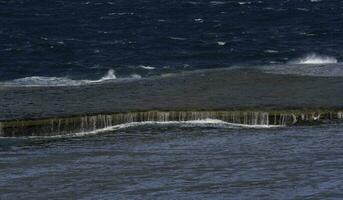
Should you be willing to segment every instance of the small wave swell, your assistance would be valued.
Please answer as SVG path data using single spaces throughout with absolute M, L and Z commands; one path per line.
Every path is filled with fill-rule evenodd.
M 78 86 L 88 84 L 100 83 L 108 81 L 117 79 L 117 77 L 113 69 L 110 69 L 107 73 L 107 74 L 97 80 L 75 80 L 65 77 L 54 77 L 34 76 L 16 79 L 11 81 L 0 83 L 0 85 L 7 86 L 24 86 L 28 87 L 41 86 Z M 134 79 L 141 78 L 139 75 L 135 74 L 130 77 Z
M 293 64 L 331 64 L 338 63 L 338 60 L 334 57 L 325 55 L 321 55 L 313 53 L 311 54 L 309 54 L 301 58 L 295 60 L 290 63 Z
M 221 120 L 215 119 L 205 119 L 201 120 L 177 121 L 152 121 L 134 122 L 130 122 L 107 127 L 94 130 L 90 131 L 74 133 L 69 134 L 65 135 L 41 136 L 29 136 L 24 138 L 52 138 L 75 137 L 79 137 L 98 134 L 103 133 L 135 127 L 146 126 L 172 126 L 188 128 L 193 127 L 208 128 L 206 127 L 215 128 L 239 128 L 262 129 L 279 128 L 286 127 L 283 125 L 252 125 L 226 122 Z

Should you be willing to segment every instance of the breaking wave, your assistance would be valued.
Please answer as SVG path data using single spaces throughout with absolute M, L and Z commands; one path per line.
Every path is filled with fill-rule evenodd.
M 325 55 L 321 55 L 313 53 L 300 58 L 296 59 L 285 64 L 277 65 L 269 65 L 260 67 L 263 71 L 268 73 L 283 74 L 291 74 L 305 76 L 328 77 L 343 77 L 343 65 L 334 57 Z
M 87 84 L 91 84 L 104 82 L 117 79 L 117 77 L 113 69 L 110 69 L 103 77 L 97 80 L 75 80 L 65 77 L 54 77 L 34 76 L 16 79 L 11 81 L 0 83 L 0 85 L 7 86 L 25 86 L 29 87 L 36 86 L 78 86 Z M 134 73 L 134 75 L 131 75 L 130 79 L 137 79 L 142 77 Z
M 146 126 L 173 126 L 187 128 L 193 127 L 208 128 L 238 128 L 263 129 L 278 128 L 287 127 L 284 125 L 252 125 L 226 122 L 221 120 L 215 119 L 204 119 L 202 120 L 176 121 L 152 121 L 134 122 L 130 122 L 107 127 L 89 131 L 74 133 L 63 135 L 41 136 L 35 136 L 21 137 L 24 138 L 52 138 L 75 137 L 79 137 L 98 134 L 103 133 L 135 127 Z
M 154 67 L 142 65 L 138 66 L 143 69 L 150 70 L 152 70 L 156 68 Z
M 335 57 L 324 55 L 320 55 L 313 53 L 311 54 L 309 54 L 301 58 L 297 59 L 293 61 L 291 61 L 291 64 L 331 64 L 338 63 L 338 61 Z

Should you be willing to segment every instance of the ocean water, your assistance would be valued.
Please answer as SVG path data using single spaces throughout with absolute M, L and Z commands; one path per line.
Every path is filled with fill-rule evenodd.
M 342 61 L 343 41 L 343 2 L 338 0 L 286 0 L 274 1 L 270 0 L 248 1 L 212 1 L 140 0 L 132 1 L 116 0 L 112 1 L 78 0 L 73 1 L 57 0 L 46 1 L 30 0 L 13 0 L 11 1 L 0 1 L 0 82 L 8 82 L 23 85 L 46 85 L 77 84 L 72 80 L 104 80 L 100 78 L 129 77 L 137 78 L 184 70 L 239 66 L 254 66 L 269 64 L 299 63 L 310 64 L 336 63 Z M 111 74 L 116 76 L 107 76 L 109 69 Z
M 343 162 L 342 151 L 342 124 L 335 124 L 304 127 L 262 128 L 258 129 L 231 127 L 227 127 L 212 123 L 197 124 L 141 125 L 86 136 L 51 138 L 24 138 L 0 139 L 0 199 L 170 199 L 339 199 L 343 198 L 342 166 Z
M 98 0 L 0 0 L 0 120 L 29 119 L 68 116 L 119 111 L 158 108 L 163 110 L 190 106 L 219 109 L 225 106 L 273 106 L 277 108 L 322 107 L 342 108 L 343 46 L 343 0 L 222 0 L 218 1 L 198 0 L 108 0 L 104 1 Z M 114 127 L 68 135 L 55 135 L 51 137 L 0 137 L 0 199 L 343 199 L 343 151 L 342 122 L 334 122 L 282 127 L 262 126 L 249 126 L 225 123 L 212 118 L 203 121 L 158 123 L 152 122 L 124 124 Z

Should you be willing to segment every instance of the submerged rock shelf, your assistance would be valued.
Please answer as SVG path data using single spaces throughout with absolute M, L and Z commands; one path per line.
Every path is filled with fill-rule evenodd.
M 0 86 L 0 136 L 9 136 L 56 135 L 91 131 L 123 123 L 149 121 L 187 121 L 191 120 L 216 119 L 231 123 L 250 125 L 279 125 L 308 124 L 330 120 L 342 119 L 343 105 L 343 79 L 339 77 L 322 77 L 276 74 L 265 73 L 254 69 L 239 69 L 235 70 L 225 69 L 213 69 L 185 72 L 130 81 L 116 81 L 90 85 L 71 87 L 6 87 Z
M 203 70 L 175 74 L 165 77 L 153 77 L 127 82 L 112 82 L 76 87 L 0 87 L 0 121 L 11 120 L 57 118 L 103 113 L 125 113 L 137 111 L 162 110 L 170 111 L 195 110 L 263 110 L 267 109 L 282 110 L 326 109 L 343 110 L 343 79 L 339 77 L 311 77 L 288 75 L 268 74 L 253 70 L 242 70 L 215 69 L 211 70 Z
M 190 121 L 195 120 L 218 119 L 228 123 L 266 127 L 267 126 L 286 126 L 299 124 L 316 123 L 328 120 L 336 120 L 343 119 L 343 112 L 327 111 L 290 111 L 273 111 L 269 112 L 255 111 L 157 111 L 135 112 L 123 113 L 103 114 L 88 116 L 80 116 L 65 118 L 55 118 L 36 120 L 16 120 L 0 122 L 0 136 L 6 137 L 29 136 L 48 136 L 61 135 L 92 131 L 116 125 L 134 122 L 157 121 L 157 122 L 180 121 Z

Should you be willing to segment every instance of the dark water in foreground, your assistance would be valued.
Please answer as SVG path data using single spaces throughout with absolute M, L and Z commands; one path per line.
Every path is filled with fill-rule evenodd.
M 170 109 L 174 106 L 235 105 L 282 105 L 331 106 L 340 107 L 343 70 L 341 62 L 343 58 L 343 0 L 287 0 L 231 1 L 123 0 L 49 0 L 0 0 L 0 92 L 0 119 L 7 119 L 22 116 L 33 118 L 58 113 L 111 111 L 127 106 L 132 109 L 153 108 L 163 105 Z M 57 138 L 0 138 L 0 199 L 211 199 L 343 199 L 343 143 L 342 124 L 331 125 L 269 129 L 255 129 L 212 127 L 158 126 L 140 126 L 90 136 Z M 273 73 L 292 74 L 297 77 L 276 76 L 254 73 L 240 75 L 218 72 L 208 76 L 208 72 L 157 81 L 144 80 L 145 77 L 164 76 L 171 73 L 197 69 L 247 67 L 247 65 Z M 75 88 L 66 87 L 101 83 L 118 78 L 126 78 L 124 82 Z M 11 88 L 17 86 L 62 86 L 59 88 Z M 115 105 L 113 110 L 107 105 Z
M 0 199 L 55 199 L 59 198 L 100 199 L 202 199 L 206 198 L 225 199 L 343 199 L 343 177 L 342 173 L 343 159 L 343 144 L 342 123 L 310 127 L 295 127 L 271 129 L 248 129 L 238 128 L 179 126 L 140 126 L 89 136 L 69 138 L 1 139 L 0 164 Z

